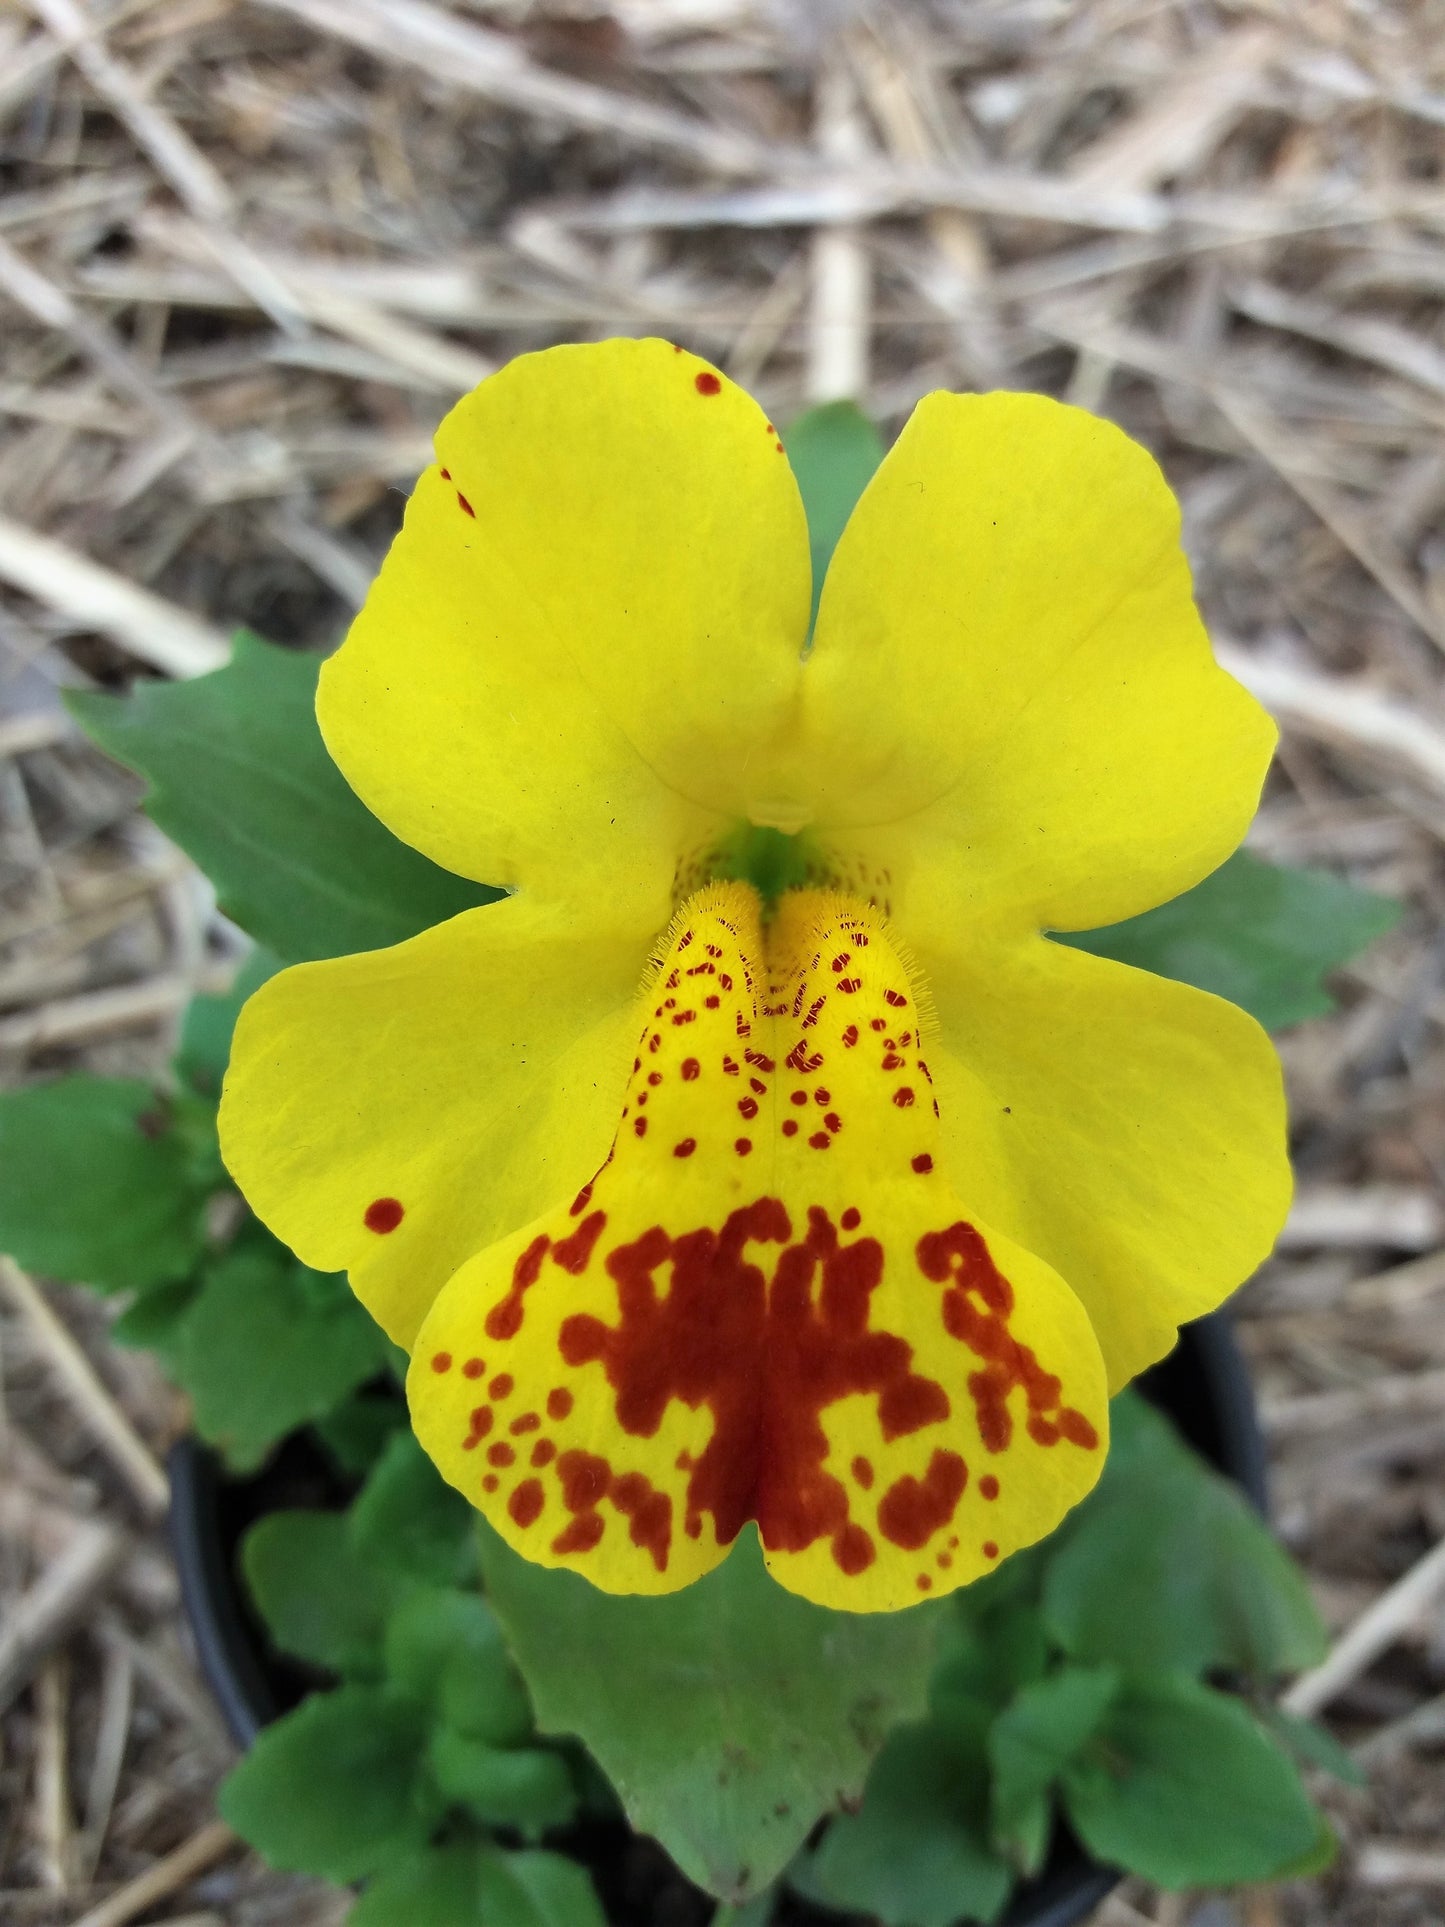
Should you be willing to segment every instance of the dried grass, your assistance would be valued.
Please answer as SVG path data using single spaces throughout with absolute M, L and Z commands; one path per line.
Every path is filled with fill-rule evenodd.
M 1328 1796 L 1348 1842 L 1339 1870 L 1296 1889 L 1198 1905 L 1128 1889 L 1107 1919 L 1409 1927 L 1441 1912 L 1445 1625 L 1432 1550 L 1445 1536 L 1445 1084 L 1445 737 L 1440 658 L 1445 641 L 1445 12 L 1437 0 L 922 0 L 896 8 L 722 0 L 91 0 L 8 0 L 0 38 L 0 1076 L 17 1083 L 71 1065 L 143 1071 L 161 1060 L 183 999 L 234 947 L 203 885 L 135 812 L 137 786 L 74 738 L 56 700 L 60 687 L 203 669 L 236 623 L 310 645 L 331 641 L 361 594 L 448 399 L 518 349 L 615 332 L 661 331 L 721 361 L 784 419 L 808 400 L 854 390 L 891 423 L 935 385 L 1042 388 L 1111 413 L 1157 450 L 1178 490 L 1210 626 L 1286 727 L 1279 767 L 1253 840 L 1269 856 L 1325 863 L 1409 903 L 1405 926 L 1344 976 L 1342 1011 L 1286 1040 L 1303 1202 L 1286 1247 L 1239 1304 L 1273 1436 L 1279 1523 L 1346 1639 L 1321 1693 L 1335 1730 L 1373 1763 L 1369 1794 Z M 178 1632 L 174 1585 L 141 1496 L 49 1335 L 13 1294 L 5 1303 L 0 1571 L 6 1621 L 67 1578 L 83 1600 L 40 1644 L 5 1720 L 0 1785 L 0 1917 L 20 1924 L 164 1918 L 296 1927 L 340 1918 L 325 1890 L 269 1875 L 207 1828 L 209 1793 L 228 1752 Z M 65 1292 L 54 1300 L 130 1433 L 158 1452 L 185 1416 L 145 1361 L 108 1350 L 98 1307 Z

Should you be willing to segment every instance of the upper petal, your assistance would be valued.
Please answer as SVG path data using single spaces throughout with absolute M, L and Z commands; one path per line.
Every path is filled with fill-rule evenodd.
M 1289 1207 L 1290 1183 L 1281 1069 L 1268 1036 L 1246 1012 L 1205 992 L 1035 937 L 941 960 L 925 951 L 943 1036 L 929 1054 L 939 1084 L 946 1172 L 967 1189 L 982 1216 L 1061 1272 L 1088 1312 L 1115 1390 L 1173 1347 L 1178 1325 L 1213 1309 L 1267 1257 Z
M 780 443 L 756 402 L 693 356 L 659 341 L 616 340 L 523 355 L 462 400 L 437 431 L 438 464 L 422 474 L 399 535 L 343 647 L 323 670 L 317 710 L 328 748 L 359 795 L 396 833 L 452 870 L 495 883 L 614 903 L 616 851 L 656 835 L 660 793 L 727 815 L 740 811 L 749 755 L 792 715 L 811 595 L 808 541 L 801 499 Z
M 1192 598 L 1175 500 L 1151 456 L 1108 422 L 1034 394 L 933 395 L 921 402 L 853 513 L 828 570 L 805 688 L 805 721 L 793 785 L 806 793 L 819 828 L 892 875 L 891 910 L 913 941 L 950 932 L 958 941 L 978 918 L 1012 927 L 1082 928 L 1120 920 L 1175 895 L 1214 869 L 1240 840 L 1255 807 L 1276 734 L 1262 708 L 1215 664 Z

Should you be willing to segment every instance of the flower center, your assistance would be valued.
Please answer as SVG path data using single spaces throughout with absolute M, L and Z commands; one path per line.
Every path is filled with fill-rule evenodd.
M 643 1022 L 612 1152 L 570 1205 L 457 1273 L 423 1328 L 411 1377 L 414 1423 L 440 1465 L 531 1558 L 574 1565 L 614 1590 L 670 1590 L 713 1564 L 750 1519 L 796 1591 L 869 1609 L 898 1605 L 987 1568 L 1020 1533 L 1005 1471 L 1027 1476 L 1040 1455 L 1078 1462 L 1042 1474 L 1049 1500 L 1094 1478 L 1105 1394 L 1082 1309 L 1040 1262 L 982 1235 L 938 1173 L 939 1119 L 920 1024 L 920 989 L 874 907 L 832 891 L 783 889 L 767 922 L 758 889 L 732 881 L 707 885 L 682 907 L 643 994 Z M 1093 1355 L 1067 1399 L 1057 1360 Z M 466 1381 L 493 1375 L 482 1404 Z

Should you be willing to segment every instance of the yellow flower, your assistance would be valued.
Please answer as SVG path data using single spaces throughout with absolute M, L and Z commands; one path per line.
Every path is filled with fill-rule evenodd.
M 1215 1307 L 1267 1252 L 1288 1203 L 1279 1067 L 1255 1022 L 1218 998 L 1056 944 L 1040 933 L 1108 925 L 1170 898 L 1216 868 L 1245 832 L 1274 742 L 1268 718 L 1215 664 L 1191 599 L 1175 504 L 1153 461 L 1113 426 L 1035 395 L 929 396 L 854 511 L 829 569 L 812 642 L 807 526 L 782 443 L 753 400 L 696 358 L 659 341 L 616 341 L 522 357 L 454 408 L 367 604 L 322 676 L 317 711 L 329 750 L 359 795 L 397 834 L 448 868 L 512 893 L 391 949 L 287 970 L 242 1013 L 221 1116 L 225 1157 L 256 1212 L 313 1267 L 348 1270 L 360 1299 L 413 1358 L 408 1387 L 415 1429 L 442 1471 L 522 1553 L 618 1592 L 670 1592 L 715 1566 L 750 1517 L 781 1584 L 831 1607 L 891 1610 L 960 1585 L 1050 1530 L 1096 1479 L 1106 1446 L 1107 1394 L 1171 1348 L 1178 1323 Z M 765 897 L 746 879 L 770 866 L 786 888 Z

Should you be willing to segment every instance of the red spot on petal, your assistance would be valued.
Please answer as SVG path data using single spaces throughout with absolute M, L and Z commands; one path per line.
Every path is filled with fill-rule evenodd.
M 868 1459 L 860 1455 L 853 1459 L 851 1468 L 855 1481 L 864 1489 L 871 1489 L 875 1476 L 873 1467 Z
M 514 1380 L 511 1374 L 503 1373 L 496 1376 L 491 1382 L 488 1388 L 489 1396 L 496 1401 L 501 1401 L 508 1397 L 514 1388 Z
M 718 376 L 710 371 L 704 370 L 695 375 L 694 385 L 698 392 L 705 396 L 715 396 L 720 392 L 721 382 Z
M 739 1137 L 735 1142 L 734 1148 L 737 1155 L 744 1156 L 749 1155 L 753 1147 L 751 1140 L 745 1137 Z
M 897 1108 L 909 1108 L 915 1103 L 915 1094 L 911 1087 L 902 1086 L 893 1092 L 892 1101 Z
M 471 1411 L 469 1422 L 470 1426 L 469 1434 L 463 1442 L 463 1449 L 470 1451 L 475 1449 L 490 1433 L 494 1420 L 493 1408 L 483 1405 Z
M 908 1001 L 906 996 L 892 989 L 887 989 L 884 993 L 885 1001 L 891 1006 L 898 1008 L 905 1007 Z
M 440 470 L 441 479 L 448 482 L 452 479 L 451 474 L 448 468 L 442 467 Z
M 400 1225 L 405 1214 L 403 1205 L 397 1199 L 390 1197 L 381 1197 L 369 1204 L 364 1215 L 365 1227 L 379 1235 L 389 1234 Z
M 452 1355 L 445 1351 L 440 1351 L 433 1355 L 431 1362 L 432 1368 L 435 1372 L 443 1374 L 450 1370 L 452 1363 Z
M 739 1101 L 737 1105 L 738 1112 L 745 1120 L 750 1120 L 758 1115 L 758 1105 L 755 1099 L 750 1096 Z
M 485 1364 L 482 1359 L 474 1357 L 467 1360 L 462 1369 L 464 1376 L 470 1379 L 475 1379 L 481 1377 L 485 1370 Z
M 799 1127 L 795 1120 L 789 1118 L 784 1120 L 781 1126 L 782 1135 L 790 1137 L 796 1134 Z
M 499 1481 L 496 1474 L 490 1473 L 482 1477 L 482 1490 L 487 1493 L 493 1493 L 498 1489 Z
M 691 1157 L 697 1148 L 695 1138 L 689 1137 L 674 1145 L 673 1155 L 677 1158 L 684 1159 Z
M 530 1461 L 533 1467 L 541 1468 L 549 1464 L 556 1455 L 557 1449 L 554 1443 L 548 1439 L 541 1439 L 533 1447 Z
M 979 1490 L 982 1498 L 989 1501 L 997 1499 L 1000 1490 L 998 1478 L 991 1474 L 986 1474 L 979 1480 Z
M 996 1560 L 999 1555 L 999 1547 L 994 1541 L 985 1541 L 982 1546 L 983 1555 L 990 1560 Z
M 870 1535 L 859 1525 L 849 1521 L 833 1539 L 831 1549 L 836 1563 L 846 1576 L 857 1576 L 876 1560 L 876 1549 Z
M 922 1481 L 908 1474 L 893 1483 L 878 1506 L 878 1527 L 891 1542 L 909 1550 L 918 1550 L 951 1520 L 967 1483 L 967 1468 L 960 1454 L 935 1448 Z
M 494 1466 L 502 1468 L 510 1467 L 515 1461 L 515 1452 L 513 1447 L 504 1441 L 498 1441 L 489 1447 L 487 1453 L 488 1462 Z
M 589 1182 L 579 1191 L 570 1208 L 569 1215 L 575 1217 L 580 1216 L 590 1201 L 593 1191 L 593 1182 Z M 638 1068 L 635 1061 L 634 1071 Z
M 555 1244 L 552 1249 L 553 1262 L 572 1275 L 580 1276 L 587 1268 L 597 1241 L 606 1223 L 606 1214 L 600 1210 L 590 1214 L 569 1237 Z M 638 1124 L 645 1124 L 646 1119 L 638 1119 Z
M 528 1246 L 515 1262 L 508 1296 L 492 1308 L 485 1319 L 484 1328 L 486 1335 L 496 1341 L 514 1338 L 523 1323 L 523 1300 L 526 1292 L 537 1282 L 550 1242 L 548 1235 L 542 1232 Z
M 605 1523 L 600 1513 L 594 1511 L 578 1514 L 552 1543 L 551 1550 L 560 1557 L 590 1552 L 600 1541 L 605 1531 Z
M 842 1034 L 842 1041 L 846 1048 L 855 1048 L 859 1038 L 858 1027 L 854 1024 L 850 1024 Z
M 683 1081 L 695 1081 L 700 1075 L 700 1062 L 694 1057 L 690 1057 L 684 1060 L 680 1068 Z
M 933 1160 L 931 1155 L 927 1153 L 922 1153 L 913 1157 L 911 1161 L 911 1167 L 914 1172 L 920 1174 L 929 1174 L 933 1169 Z
M 926 1592 L 932 1588 L 932 1580 L 930 1576 L 926 1574 L 919 1574 L 916 1580 L 916 1585 L 918 1590 Z
M 457 490 L 457 503 L 469 518 L 475 518 L 475 510 L 465 495 Z
M 550 1391 L 547 1398 L 547 1414 L 555 1421 L 562 1421 L 572 1413 L 574 1401 L 572 1393 L 565 1388 L 559 1387 Z
M 513 1436 L 521 1436 L 539 1429 L 541 1422 L 539 1415 L 535 1412 L 530 1411 L 521 1415 L 511 1423 L 508 1429 Z
M 646 1135 L 648 1121 L 645 1116 L 638 1116 L 634 1121 L 633 1126 L 634 1134 L 640 1139 Z
M 830 1148 L 832 1140 L 828 1132 L 824 1130 L 811 1135 L 808 1140 L 810 1147 L 819 1150 Z
M 545 1501 L 541 1481 L 534 1479 L 525 1479 L 512 1493 L 508 1502 L 508 1512 L 516 1524 L 523 1529 L 529 1528 L 541 1514 Z
M 840 1221 L 842 1229 L 850 1231 L 856 1229 L 861 1221 L 861 1212 L 855 1207 L 848 1207 L 842 1214 Z

